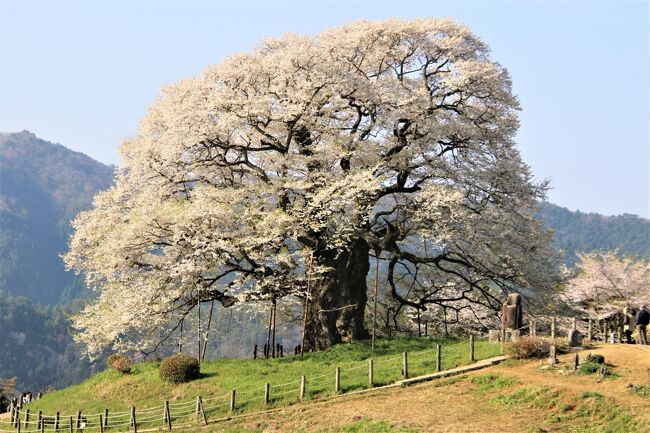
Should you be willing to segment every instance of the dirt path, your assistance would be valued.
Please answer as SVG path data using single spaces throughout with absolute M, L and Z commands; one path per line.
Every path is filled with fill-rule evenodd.
M 209 430 L 217 432 L 229 428 L 235 431 L 246 429 L 268 433 L 288 432 L 339 431 L 339 427 L 367 418 L 387 422 L 398 428 L 412 428 L 419 432 L 440 432 L 487 433 L 528 432 L 533 425 L 544 423 L 549 414 L 548 409 L 526 405 L 502 406 L 491 401 L 491 396 L 477 391 L 477 386 L 469 380 L 460 380 L 448 379 L 447 383 L 438 380 L 404 388 L 395 388 L 364 395 L 345 397 L 332 401 L 294 406 L 283 411 L 249 419 L 227 422 Z M 469 377 L 493 373 L 516 379 L 519 383 L 510 390 L 523 386 L 546 386 L 558 391 L 566 398 L 578 396 L 586 392 L 597 392 L 607 397 L 611 397 L 615 402 L 650 424 L 650 400 L 631 393 L 626 386 L 630 383 L 637 384 L 647 384 L 650 365 L 650 347 L 619 345 L 601 345 L 591 348 L 588 352 L 602 354 L 619 376 L 599 383 L 594 376 L 581 376 L 561 374 L 562 369 L 542 370 L 538 361 L 514 365 L 502 365 L 470 373 Z M 564 355 L 559 357 L 562 366 L 570 363 L 573 355 Z M 543 431 L 564 431 L 561 424 L 556 429 Z M 580 355 L 582 360 L 588 351 L 582 351 Z

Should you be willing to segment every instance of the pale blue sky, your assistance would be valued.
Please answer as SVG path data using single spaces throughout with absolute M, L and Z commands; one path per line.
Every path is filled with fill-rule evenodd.
M 121 139 L 134 133 L 146 107 L 159 92 L 160 85 L 197 74 L 206 64 L 216 63 L 231 53 L 248 50 L 264 37 L 294 32 L 315 34 L 325 28 L 356 19 L 380 19 L 388 17 L 452 17 L 467 24 L 492 47 L 493 57 L 509 69 L 522 106 L 519 148 L 538 179 L 551 178 L 553 189 L 549 194 L 550 201 L 569 208 L 611 214 L 632 213 L 650 218 L 650 64 L 649 31 L 650 13 L 649 2 L 295 2 L 229 3 L 207 2 L 10 2 L 0 2 L 0 130 L 9 132 L 27 129 L 47 140 L 57 142 L 106 163 L 119 164 L 116 149 Z

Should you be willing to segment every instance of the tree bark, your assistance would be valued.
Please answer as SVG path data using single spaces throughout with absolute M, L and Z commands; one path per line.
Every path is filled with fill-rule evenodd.
M 307 309 L 307 322 L 305 340 L 305 350 L 322 350 L 338 343 L 356 341 L 371 337 L 364 325 L 364 317 L 367 300 L 367 288 L 366 279 L 369 269 L 369 248 L 367 242 L 360 239 L 353 242 L 349 250 L 340 252 L 337 257 L 335 250 L 315 251 L 313 260 L 318 264 L 330 267 L 331 271 L 314 281 Z

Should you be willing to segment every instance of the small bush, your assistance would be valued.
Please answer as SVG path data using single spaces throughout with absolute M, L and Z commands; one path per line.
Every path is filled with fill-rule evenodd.
M 110 355 L 107 361 L 108 366 L 112 369 L 123 374 L 127 374 L 131 372 L 131 361 L 128 356 L 120 354 L 114 354 Z
M 172 383 L 182 383 L 191 381 L 199 377 L 200 373 L 200 367 L 197 359 L 185 354 L 178 354 L 169 357 L 162 361 L 159 368 L 159 372 L 160 378 L 164 381 Z
M 529 336 L 518 338 L 517 341 L 506 344 L 504 349 L 505 353 L 516 359 L 541 358 L 549 354 L 549 344 L 544 338 Z

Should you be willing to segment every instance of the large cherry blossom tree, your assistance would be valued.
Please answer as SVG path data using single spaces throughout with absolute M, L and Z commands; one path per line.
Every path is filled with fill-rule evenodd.
M 429 305 L 475 305 L 498 310 L 503 294 L 517 289 L 539 294 L 554 290 L 557 276 L 550 236 L 533 217 L 536 200 L 542 198 L 547 185 L 536 183 L 514 145 L 519 107 L 506 69 L 490 58 L 488 47 L 465 26 L 447 19 L 393 20 L 378 22 L 359 21 L 312 36 L 289 35 L 265 41 L 251 52 L 234 55 L 192 77 L 165 87 L 149 109 L 137 134 L 121 145 L 123 162 L 112 188 L 96 197 L 93 208 L 77 217 L 66 264 L 82 273 L 100 296 L 75 319 L 79 338 L 92 354 L 106 347 L 151 347 L 167 337 L 198 304 L 215 300 L 227 305 L 293 296 L 306 301 L 306 347 L 315 349 L 367 337 L 364 321 L 370 255 L 378 254 L 388 264 L 387 287 L 399 302 L 425 311 Z M 394 287 L 409 277 L 418 288 L 417 298 L 406 296 Z

